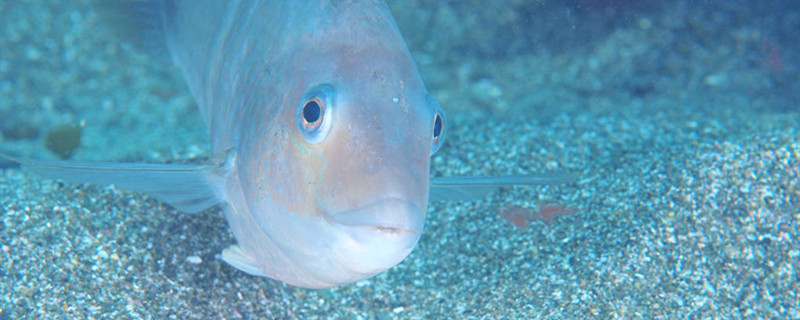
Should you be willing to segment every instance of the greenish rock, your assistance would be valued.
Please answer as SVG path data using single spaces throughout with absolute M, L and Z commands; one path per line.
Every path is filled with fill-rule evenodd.
M 71 157 L 75 149 L 80 146 L 81 141 L 82 127 L 77 125 L 61 125 L 50 130 L 45 137 L 45 145 L 47 149 L 54 153 L 62 159 L 67 159 Z

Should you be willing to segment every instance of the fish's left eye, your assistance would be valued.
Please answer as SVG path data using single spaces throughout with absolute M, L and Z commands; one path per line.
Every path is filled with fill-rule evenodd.
M 434 117 L 433 134 L 433 141 L 434 143 L 438 141 L 444 129 L 444 123 L 441 116 L 437 113 Z
M 432 97 L 428 95 L 428 103 L 432 106 L 435 111 L 433 119 L 432 128 L 432 139 L 431 150 L 430 154 L 432 155 L 438 151 L 441 146 L 444 142 L 444 138 L 446 129 L 446 120 L 444 112 L 442 109 L 440 104 Z
M 314 144 L 323 140 L 327 135 L 330 129 L 331 115 L 331 109 L 333 101 L 333 89 L 330 85 L 325 84 L 318 85 L 309 90 L 304 97 L 298 107 L 297 116 L 297 126 L 300 133 L 303 138 L 310 143 Z

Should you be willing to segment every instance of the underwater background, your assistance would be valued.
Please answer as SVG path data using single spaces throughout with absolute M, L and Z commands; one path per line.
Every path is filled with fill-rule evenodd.
M 447 110 L 449 129 L 445 146 L 431 160 L 435 176 L 500 175 L 568 171 L 580 174 L 577 183 L 555 186 L 506 188 L 485 199 L 468 202 L 432 202 L 420 244 L 404 262 L 373 278 L 333 289 L 308 290 L 245 274 L 223 263 L 216 255 L 235 241 L 218 209 L 195 214 L 183 214 L 146 196 L 109 186 L 75 185 L 39 178 L 5 159 L 1 160 L 0 320 L 15 319 L 553 319 L 800 318 L 800 70 L 800 0 L 768 1 L 542 0 L 450 1 L 396 0 L 389 3 L 429 90 Z M 178 69 L 165 58 L 144 52 L 104 27 L 99 13 L 88 1 L 0 0 L 0 152 L 16 156 L 102 161 L 199 162 L 209 156 L 206 129 Z M 510 208 L 532 212 L 527 226 L 507 215 Z

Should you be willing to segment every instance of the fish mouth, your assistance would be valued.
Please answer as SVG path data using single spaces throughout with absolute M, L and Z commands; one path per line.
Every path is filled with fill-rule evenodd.
M 397 198 L 385 198 L 354 209 L 338 211 L 332 213 L 326 211 L 324 215 L 326 220 L 333 223 L 349 227 L 363 228 L 386 234 L 405 234 L 420 235 L 422 231 L 424 222 L 424 212 L 417 206 L 410 201 Z

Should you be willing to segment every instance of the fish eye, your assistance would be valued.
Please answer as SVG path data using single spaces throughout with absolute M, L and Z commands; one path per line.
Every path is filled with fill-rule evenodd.
M 443 130 L 444 123 L 443 122 L 441 116 L 437 113 L 434 117 L 433 135 L 433 139 L 434 143 L 437 142 L 440 137 Z
M 323 140 L 327 135 L 330 129 L 332 102 L 333 104 L 333 87 L 324 83 L 323 85 L 318 85 L 312 88 L 305 94 L 298 107 L 297 116 L 297 127 L 302 137 L 308 142 L 314 144 Z
M 428 101 L 435 111 L 433 119 L 432 128 L 431 152 L 429 153 L 432 155 L 438 151 L 441 146 L 444 142 L 444 136 L 446 129 L 446 120 L 444 112 L 441 107 L 441 106 L 435 99 L 428 95 Z
M 316 97 L 307 101 L 303 107 L 302 114 L 303 123 L 304 127 L 308 129 L 312 129 L 319 126 L 322 122 L 322 104 Z

